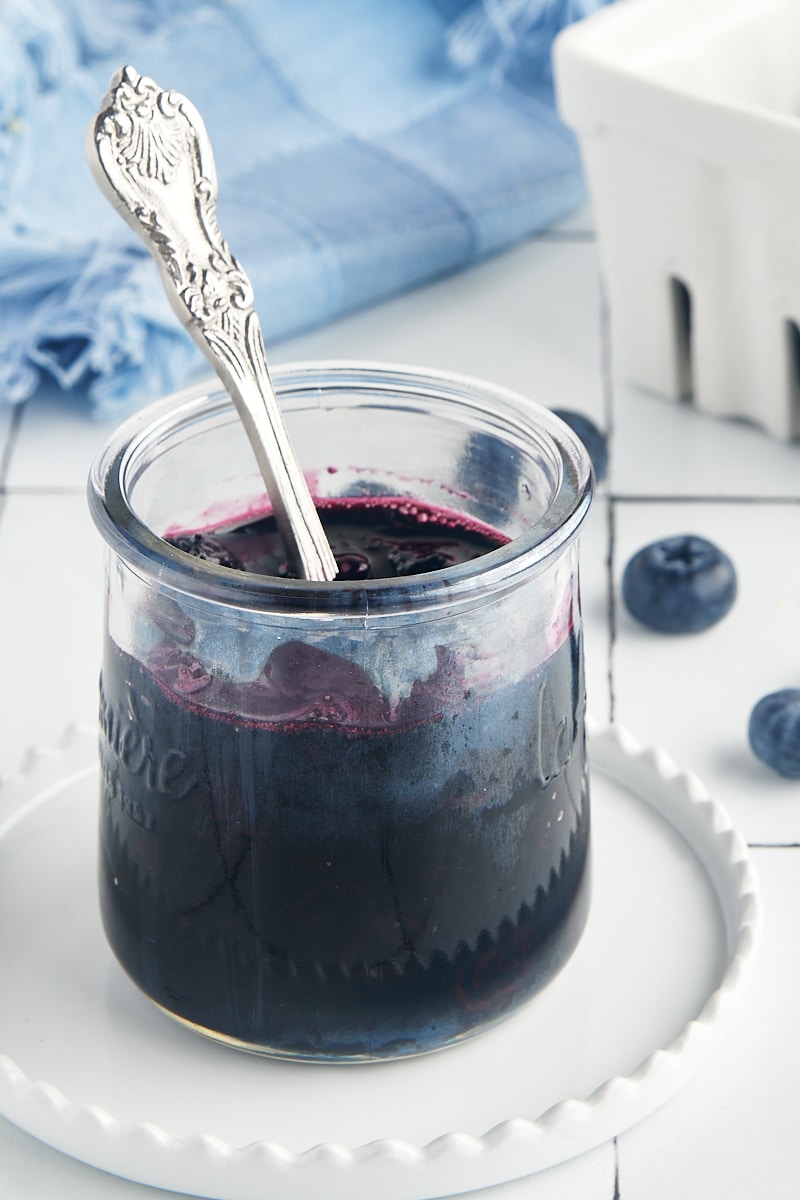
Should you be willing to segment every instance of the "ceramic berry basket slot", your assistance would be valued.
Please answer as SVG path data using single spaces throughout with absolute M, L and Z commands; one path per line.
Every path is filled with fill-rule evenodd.
M 615 5 L 566 30 L 555 43 L 554 64 L 560 112 L 579 137 L 595 214 L 601 263 L 610 304 L 612 346 L 616 370 L 633 383 L 675 399 L 691 392 L 697 407 L 709 413 L 750 419 L 781 439 L 800 434 L 800 176 L 800 6 L 793 0 L 639 0 Z

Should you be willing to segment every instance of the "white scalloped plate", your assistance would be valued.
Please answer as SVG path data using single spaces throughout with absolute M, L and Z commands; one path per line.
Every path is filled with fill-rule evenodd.
M 520 1013 L 493 1031 L 439 1054 L 388 1064 L 337 1066 L 283 1063 L 241 1054 L 200 1038 L 165 1017 L 130 985 L 106 947 L 94 901 L 96 780 L 93 732 L 73 730 L 57 751 L 31 754 L 23 772 L 0 788 L 0 1113 L 43 1141 L 100 1168 L 140 1182 L 223 1200 L 250 1200 L 257 1194 L 281 1200 L 417 1200 L 477 1189 L 544 1169 L 606 1141 L 656 1109 L 706 1060 L 728 1026 L 755 953 L 760 907 L 745 844 L 695 777 L 679 773 L 662 751 L 642 751 L 623 730 L 606 729 L 591 735 L 594 879 L 591 917 L 580 947 L 560 976 Z

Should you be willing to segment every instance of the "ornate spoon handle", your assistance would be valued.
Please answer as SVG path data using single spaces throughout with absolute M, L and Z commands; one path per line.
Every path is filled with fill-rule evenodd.
M 234 400 L 264 478 L 292 568 L 301 578 L 327 580 L 335 578 L 337 566 L 289 438 L 269 375 L 260 324 L 254 308 L 251 283 L 219 231 L 216 216 L 217 179 L 210 141 L 199 113 L 182 94 L 160 90 L 153 81 L 125 65 L 114 77 L 88 134 L 87 153 L 94 176 L 112 204 L 145 241 L 160 268 L 167 294 L 180 320 L 208 358 Z

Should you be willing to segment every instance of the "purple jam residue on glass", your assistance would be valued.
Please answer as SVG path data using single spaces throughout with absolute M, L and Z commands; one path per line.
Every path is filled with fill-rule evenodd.
M 574 630 L 532 674 L 475 699 L 455 653 L 438 646 L 435 663 L 400 700 L 386 697 L 368 672 L 347 656 L 293 639 L 273 647 L 256 679 L 221 678 L 195 654 L 193 624 L 173 601 L 153 611 L 162 640 L 140 662 L 107 641 L 101 691 L 103 802 L 101 825 L 101 907 L 109 941 L 132 979 L 167 1010 L 205 1030 L 292 1057 L 376 1057 L 417 1053 L 453 1040 L 511 1012 L 539 988 L 572 953 L 586 918 L 589 808 L 582 752 L 584 699 L 578 693 L 581 647 Z M 465 551 L 450 514 L 405 514 L 404 527 L 386 531 L 386 505 L 364 500 L 334 507 L 335 553 L 367 555 L 370 570 L 384 571 L 393 554 L 404 569 L 442 554 L 480 554 L 503 541 L 470 526 Z M 244 564 L 275 562 L 277 542 L 262 520 L 241 529 L 203 533 Z
M 167 694 L 173 693 L 190 701 L 193 697 L 205 711 L 238 723 L 245 722 L 274 727 L 333 724 L 354 737 L 373 729 L 387 731 L 442 717 L 444 711 L 453 711 L 464 695 L 459 663 L 442 647 L 436 647 L 437 667 L 427 679 L 415 682 L 408 696 L 391 706 L 365 670 L 347 659 L 293 639 L 274 648 L 257 679 L 237 682 L 212 675 L 187 649 L 164 641 L 144 659 L 147 669 Z

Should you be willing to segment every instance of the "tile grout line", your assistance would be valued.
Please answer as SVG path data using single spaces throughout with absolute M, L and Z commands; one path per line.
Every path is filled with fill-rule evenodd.
M 12 413 L 8 433 L 0 460 L 0 522 L 4 513 L 8 491 L 6 484 L 13 454 L 18 438 L 25 410 L 25 403 L 15 405 Z
M 607 579 L 608 633 L 607 652 L 608 656 L 607 667 L 607 680 L 609 704 L 609 720 L 613 724 L 616 714 L 616 702 L 615 673 L 614 669 L 617 639 L 617 612 L 616 593 L 614 583 L 616 540 L 616 515 L 613 503 L 609 503 L 607 511 L 607 557 L 606 561 Z
M 531 235 L 531 240 L 558 243 L 589 244 L 596 242 L 596 237 L 594 231 L 546 229 Z
M 607 439 L 612 440 L 614 435 L 614 392 L 610 327 L 610 306 L 601 275 L 598 279 L 599 299 L 600 344 L 600 366 L 602 385 L 603 412 Z
M 606 533 L 607 537 L 606 588 L 608 616 L 607 667 L 607 682 L 610 723 L 615 719 L 616 703 L 614 666 L 617 632 L 616 598 L 614 584 L 616 529 L 615 497 L 611 492 L 607 498 Z M 602 278 L 598 273 L 598 286 L 600 337 L 600 368 L 604 419 L 609 457 L 608 473 L 613 473 L 614 423 L 614 398 L 610 328 L 610 309 Z
M 769 850 L 800 849 L 800 842 L 762 842 L 748 841 L 748 849 Z
M 621 504 L 701 504 L 762 505 L 766 506 L 787 505 L 793 506 L 800 504 L 800 495 L 794 496 L 715 495 L 667 494 L 627 494 L 611 492 L 608 499 Z
M 29 484 L 27 485 L 15 485 L 4 487 L 0 487 L 0 491 L 6 496 L 49 496 L 82 495 L 85 491 L 85 486 L 75 484 L 53 485 L 45 485 Z
M 8 471 L 10 467 L 13 450 L 17 440 L 26 405 L 22 403 L 13 407 L 8 434 L 0 460 L 0 487 L 5 487 Z

